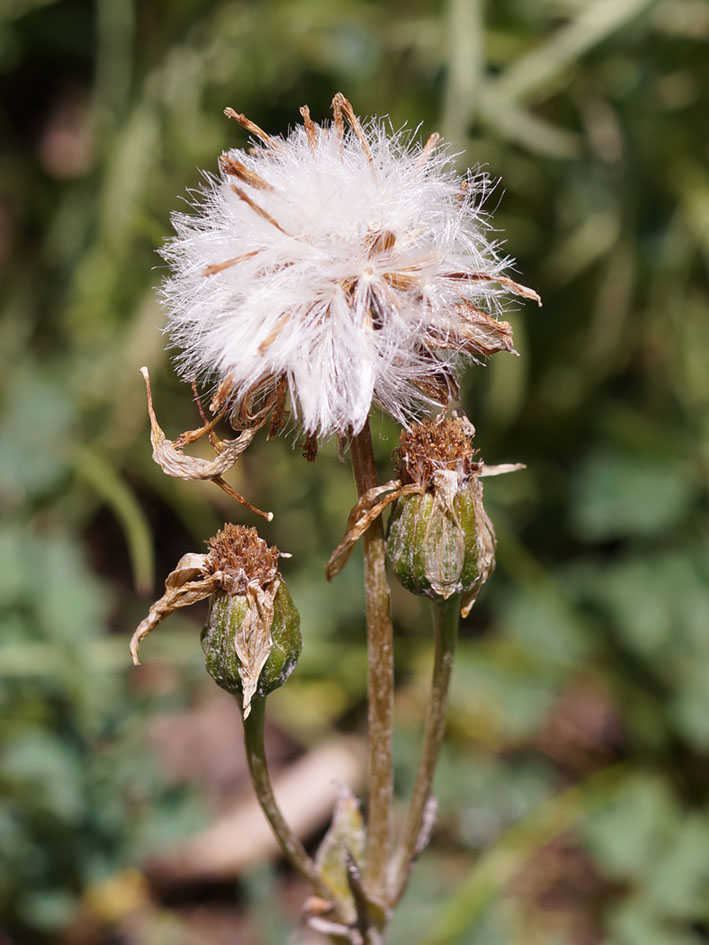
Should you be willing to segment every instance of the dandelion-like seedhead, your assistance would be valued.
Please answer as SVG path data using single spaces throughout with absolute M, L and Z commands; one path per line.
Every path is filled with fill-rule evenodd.
M 232 110 L 225 112 L 253 133 L 255 143 L 249 151 L 231 150 L 221 155 L 219 175 L 209 175 L 196 201 L 196 213 L 174 215 L 175 236 L 162 252 L 174 271 L 163 287 L 170 339 L 181 351 L 179 362 L 183 373 L 220 386 L 215 406 L 231 405 L 233 424 L 247 426 L 252 416 L 271 410 L 279 427 L 287 405 L 308 436 L 357 433 L 364 425 L 373 401 L 403 424 L 433 403 L 445 404 L 456 391 L 456 370 L 461 360 L 513 349 L 510 326 L 499 319 L 510 292 L 538 300 L 536 294 L 503 275 L 511 261 L 501 254 L 482 206 L 491 184 L 484 173 L 456 174 L 451 157 L 435 134 L 421 147 L 409 131 L 391 132 L 384 122 L 374 118 L 361 125 L 347 100 L 338 94 L 333 101 L 334 119 L 320 126 L 312 122 L 307 106 L 300 110 L 305 120 L 285 137 L 272 137 Z

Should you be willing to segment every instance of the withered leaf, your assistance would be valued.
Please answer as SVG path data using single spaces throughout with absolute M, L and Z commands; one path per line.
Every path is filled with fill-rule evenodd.
M 153 458 L 167 476 L 189 480 L 210 480 L 220 476 L 234 466 L 237 460 L 251 442 L 255 434 L 254 430 L 244 430 L 237 439 L 221 442 L 220 450 L 213 461 L 187 455 L 172 441 L 168 439 L 159 424 L 153 406 L 148 369 L 144 367 L 140 370 L 145 379 L 148 395 L 148 406 L 151 428 L 151 441 L 153 449 Z
M 274 600 L 280 580 L 277 578 L 265 588 L 261 588 L 256 582 L 252 582 L 246 587 L 247 611 L 235 635 L 234 643 L 237 656 L 241 664 L 242 704 L 243 717 L 247 719 L 251 709 L 251 701 L 257 689 L 259 678 L 273 646 L 271 632 L 274 616 Z
M 326 566 L 326 576 L 328 581 L 332 580 L 345 566 L 357 541 L 384 510 L 399 497 L 421 491 L 415 483 L 403 486 L 400 480 L 392 480 L 385 484 L 369 489 L 360 498 L 349 514 L 345 537 L 332 553 Z
M 141 642 L 164 618 L 180 608 L 192 605 L 210 596 L 219 587 L 219 575 L 205 575 L 208 559 L 208 555 L 189 553 L 181 558 L 176 567 L 168 576 L 165 582 L 165 592 L 162 597 L 151 605 L 148 615 L 138 626 L 130 641 L 130 650 L 134 665 L 140 665 L 138 653 Z
M 254 438 L 258 428 L 243 429 L 238 438 L 226 441 L 222 440 L 214 441 L 217 454 L 213 460 L 190 456 L 184 453 L 184 446 L 194 441 L 211 430 L 216 420 L 206 423 L 201 429 L 184 434 L 175 441 L 169 440 L 158 423 L 153 404 L 148 369 L 144 366 L 141 370 L 146 383 L 148 406 L 151 429 L 151 442 L 153 449 L 153 458 L 167 476 L 189 480 L 213 481 L 220 489 L 253 512 L 271 521 L 273 517 L 272 513 L 263 511 L 255 507 L 229 485 L 223 478 L 223 474 L 232 468 Z

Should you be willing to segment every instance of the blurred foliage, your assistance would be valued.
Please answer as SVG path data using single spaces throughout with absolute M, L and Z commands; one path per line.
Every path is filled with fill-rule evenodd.
M 110 881 L 135 905 L 131 867 L 198 821 L 199 791 L 167 783 L 144 739 L 150 717 L 190 701 L 200 670 L 196 620 L 176 618 L 144 649 L 169 675 L 129 675 L 124 642 L 162 578 L 184 551 L 199 549 L 225 518 L 246 519 L 215 488 L 165 479 L 151 460 L 139 365 L 150 364 L 158 410 L 169 436 L 196 424 L 191 394 L 170 375 L 153 288 L 161 277 L 155 248 L 169 232 L 169 214 L 222 148 L 245 144 L 245 135 L 221 114 L 230 103 L 271 131 L 285 130 L 306 101 L 317 120 L 341 88 L 360 111 L 443 131 L 455 147 L 502 178 L 495 218 L 526 282 L 540 289 L 545 305 L 513 314 L 520 359 L 501 356 L 466 377 L 464 400 L 488 462 L 525 461 L 529 470 L 485 486 L 499 541 L 498 570 L 464 627 L 452 694 L 448 744 L 437 782 L 441 808 L 433 843 L 395 920 L 395 943 L 488 945 L 698 945 L 709 940 L 709 569 L 706 550 L 709 387 L 705 265 L 709 228 L 706 126 L 708 7 L 699 0 L 450 0 L 446 6 L 430 0 L 179 0 L 6 0 L 0 7 L 0 261 L 3 289 L 0 452 L 2 661 L 0 911 L 10 941 L 110 941 L 100 928 L 123 922 L 120 908 L 87 929 L 93 891 Z M 331 588 L 322 581 L 324 560 L 339 539 L 353 497 L 349 473 L 330 444 L 312 467 L 284 440 L 254 445 L 232 477 L 234 487 L 277 515 L 267 536 L 292 553 L 288 583 L 301 611 L 307 645 L 298 672 L 273 702 L 273 715 L 295 741 L 307 746 L 334 728 L 363 730 L 362 591 L 356 558 Z M 402 789 L 412 781 L 429 669 L 428 617 L 420 603 L 396 590 L 400 674 L 397 766 Z M 265 872 L 243 883 L 253 936 L 284 942 L 285 929 L 271 903 L 280 878 Z M 166 902 L 147 932 L 123 927 L 123 941 L 197 943 L 180 908 Z M 397 435 L 388 420 L 374 419 L 383 474 Z

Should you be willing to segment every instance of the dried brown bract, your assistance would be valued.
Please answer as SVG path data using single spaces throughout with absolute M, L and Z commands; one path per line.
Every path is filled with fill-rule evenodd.
M 167 476 L 189 480 L 211 480 L 228 495 L 253 512 L 271 521 L 273 517 L 272 513 L 259 510 L 233 489 L 223 478 L 223 474 L 232 468 L 254 438 L 255 434 L 266 418 L 258 418 L 261 422 L 242 431 L 236 439 L 226 441 L 217 439 L 213 434 L 213 428 L 224 415 L 224 410 L 209 421 L 205 421 L 201 428 L 181 434 L 174 442 L 168 439 L 159 424 L 154 410 L 148 368 L 141 368 L 146 385 L 153 452 L 153 458 Z M 208 434 L 216 453 L 214 461 L 184 454 L 185 447 L 201 438 Z

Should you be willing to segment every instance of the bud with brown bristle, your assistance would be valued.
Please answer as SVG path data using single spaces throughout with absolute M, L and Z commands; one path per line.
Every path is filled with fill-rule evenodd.
M 278 570 L 279 551 L 275 546 L 268 547 L 253 528 L 228 525 L 209 542 L 209 570 L 220 575 L 221 588 L 212 597 L 208 623 L 201 637 L 207 670 L 218 685 L 241 698 L 244 717 L 249 715 L 252 696 L 257 693 L 264 696 L 281 686 L 292 672 L 302 648 L 299 615 Z
M 138 654 L 140 643 L 164 617 L 178 609 L 209 597 L 211 603 L 209 620 L 202 637 L 207 669 L 218 684 L 241 699 L 244 718 L 249 715 L 253 694 L 265 695 L 282 685 L 291 674 L 302 648 L 299 616 L 278 569 L 279 550 L 262 540 L 254 528 L 227 524 L 209 542 L 209 554 L 190 553 L 183 556 L 165 581 L 165 594 L 151 606 L 149 613 L 133 634 L 130 647 L 134 663 L 139 664 Z
M 208 573 L 220 574 L 221 589 L 229 595 L 244 594 L 248 585 L 254 582 L 263 588 L 269 585 L 278 577 L 278 566 L 279 552 L 276 546 L 269 547 L 265 541 L 260 538 L 256 529 L 227 523 L 218 533 L 207 542 L 209 549 L 207 569 Z
M 471 443 L 475 430 L 467 418 L 455 416 L 423 421 L 402 432 L 398 454 L 397 470 L 402 485 L 413 484 L 417 492 L 398 498 L 389 525 L 387 552 L 393 571 L 403 586 L 414 593 L 445 600 L 455 595 L 462 595 L 462 616 L 467 616 L 482 586 L 494 569 L 495 535 L 483 505 L 480 478 L 484 465 L 476 459 Z
M 473 473 L 479 473 L 483 463 L 474 459 L 476 451 L 472 449 L 472 441 L 476 430 L 467 417 L 455 414 L 450 417 L 440 416 L 433 419 L 426 419 L 402 431 L 397 452 L 397 472 L 403 484 L 414 482 L 423 489 L 429 489 L 438 471 L 447 471 L 455 473 L 459 480 L 469 479 Z

